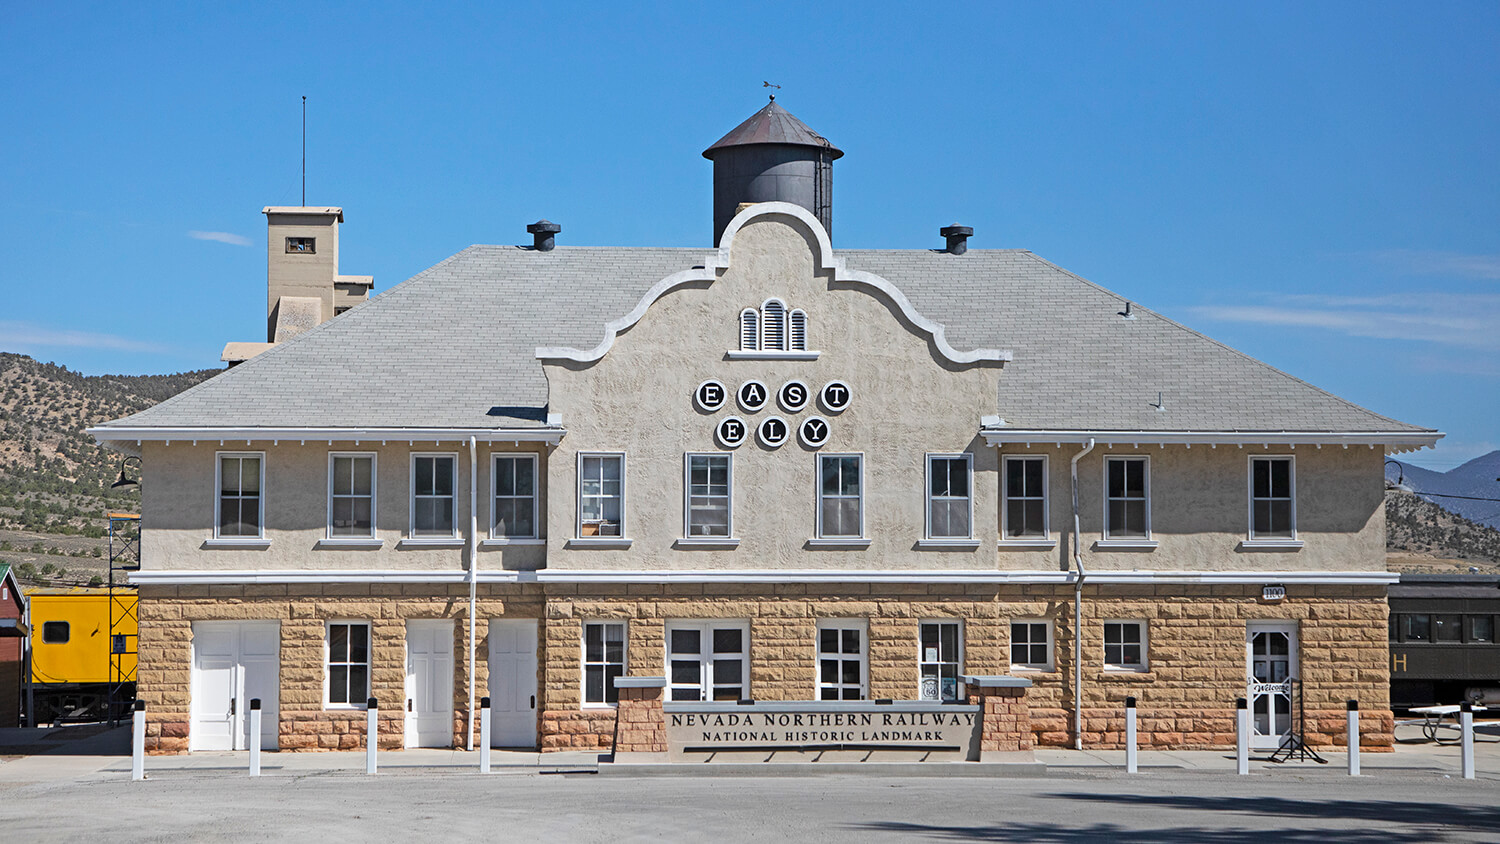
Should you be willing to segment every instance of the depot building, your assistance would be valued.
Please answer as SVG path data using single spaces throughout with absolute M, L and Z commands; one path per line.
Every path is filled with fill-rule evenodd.
M 970 229 L 950 225 L 930 250 L 834 249 L 831 167 L 843 153 L 773 101 L 704 152 L 714 169 L 713 245 L 700 248 L 576 247 L 544 220 L 526 245 L 473 246 L 365 302 L 365 281 L 343 314 L 307 290 L 278 296 L 278 277 L 334 256 L 327 282 L 337 288 L 338 208 L 270 209 L 270 340 L 223 374 L 146 411 L 91 430 L 101 442 L 144 461 L 139 676 L 151 750 L 358 748 L 372 697 L 386 747 L 474 745 L 481 698 L 490 698 L 495 747 L 608 750 L 678 759 L 974 759 L 1041 746 L 1118 747 L 1126 696 L 1138 699 L 1141 742 L 1163 748 L 1231 747 L 1236 697 L 1250 697 L 1256 745 L 1273 748 L 1294 732 L 1312 745 L 1342 740 L 1344 701 L 1360 700 L 1367 747 L 1391 746 L 1382 465 L 1386 455 L 1431 445 L 1441 434 L 1377 415 L 1215 342 L 1023 250 L 969 248 Z M 250 698 L 263 702 L 263 735 L 247 736 Z

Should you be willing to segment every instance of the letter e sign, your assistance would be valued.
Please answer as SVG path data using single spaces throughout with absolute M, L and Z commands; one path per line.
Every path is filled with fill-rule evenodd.
M 721 445 L 727 448 L 736 448 L 744 442 L 748 432 L 748 428 L 745 422 L 738 417 L 730 416 L 720 421 L 716 427 L 716 436 Z
M 721 409 L 727 397 L 727 391 L 723 384 L 717 380 L 711 379 L 705 381 L 698 386 L 695 392 L 695 401 L 700 410 L 711 413 Z

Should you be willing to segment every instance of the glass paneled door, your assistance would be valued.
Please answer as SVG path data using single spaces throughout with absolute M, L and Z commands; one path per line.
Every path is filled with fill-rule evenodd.
M 1246 649 L 1247 653 L 1247 693 L 1251 715 L 1251 747 L 1258 749 L 1276 749 L 1293 729 L 1293 686 L 1297 675 L 1297 629 L 1295 623 L 1275 622 L 1250 622 L 1247 627 Z

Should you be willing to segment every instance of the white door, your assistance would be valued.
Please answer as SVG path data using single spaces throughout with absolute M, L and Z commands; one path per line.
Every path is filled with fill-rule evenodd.
M 1277 622 L 1248 622 L 1246 639 L 1248 696 L 1251 716 L 1251 747 L 1259 749 L 1276 749 L 1292 729 L 1293 684 L 1297 676 L 1297 628 L 1295 623 Z
M 532 619 L 492 619 L 489 624 L 489 696 L 491 700 L 491 747 L 535 748 L 537 743 L 537 621 Z
M 276 749 L 278 740 L 279 654 L 279 621 L 249 622 L 193 622 L 193 664 L 189 745 L 190 750 L 243 750 L 249 747 L 249 721 L 250 701 L 258 697 L 262 703 L 261 749 Z
M 449 619 L 433 620 L 409 620 L 407 628 L 407 657 L 405 747 L 449 747 L 453 745 L 454 680 L 453 621 Z

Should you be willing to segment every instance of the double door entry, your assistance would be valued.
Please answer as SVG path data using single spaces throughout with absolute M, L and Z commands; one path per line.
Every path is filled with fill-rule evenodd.
M 1276 749 L 1293 729 L 1293 709 L 1296 680 L 1298 676 L 1297 643 L 1297 628 L 1295 623 L 1275 622 L 1252 622 L 1247 626 L 1246 645 L 1247 667 L 1247 694 L 1251 715 L 1251 747 L 1257 749 Z
M 201 621 L 192 623 L 193 645 L 193 664 L 191 690 L 190 750 L 247 750 L 256 737 L 249 735 L 251 699 L 260 699 L 262 708 L 260 748 L 274 750 L 278 745 L 279 673 L 280 624 L 275 621 Z

